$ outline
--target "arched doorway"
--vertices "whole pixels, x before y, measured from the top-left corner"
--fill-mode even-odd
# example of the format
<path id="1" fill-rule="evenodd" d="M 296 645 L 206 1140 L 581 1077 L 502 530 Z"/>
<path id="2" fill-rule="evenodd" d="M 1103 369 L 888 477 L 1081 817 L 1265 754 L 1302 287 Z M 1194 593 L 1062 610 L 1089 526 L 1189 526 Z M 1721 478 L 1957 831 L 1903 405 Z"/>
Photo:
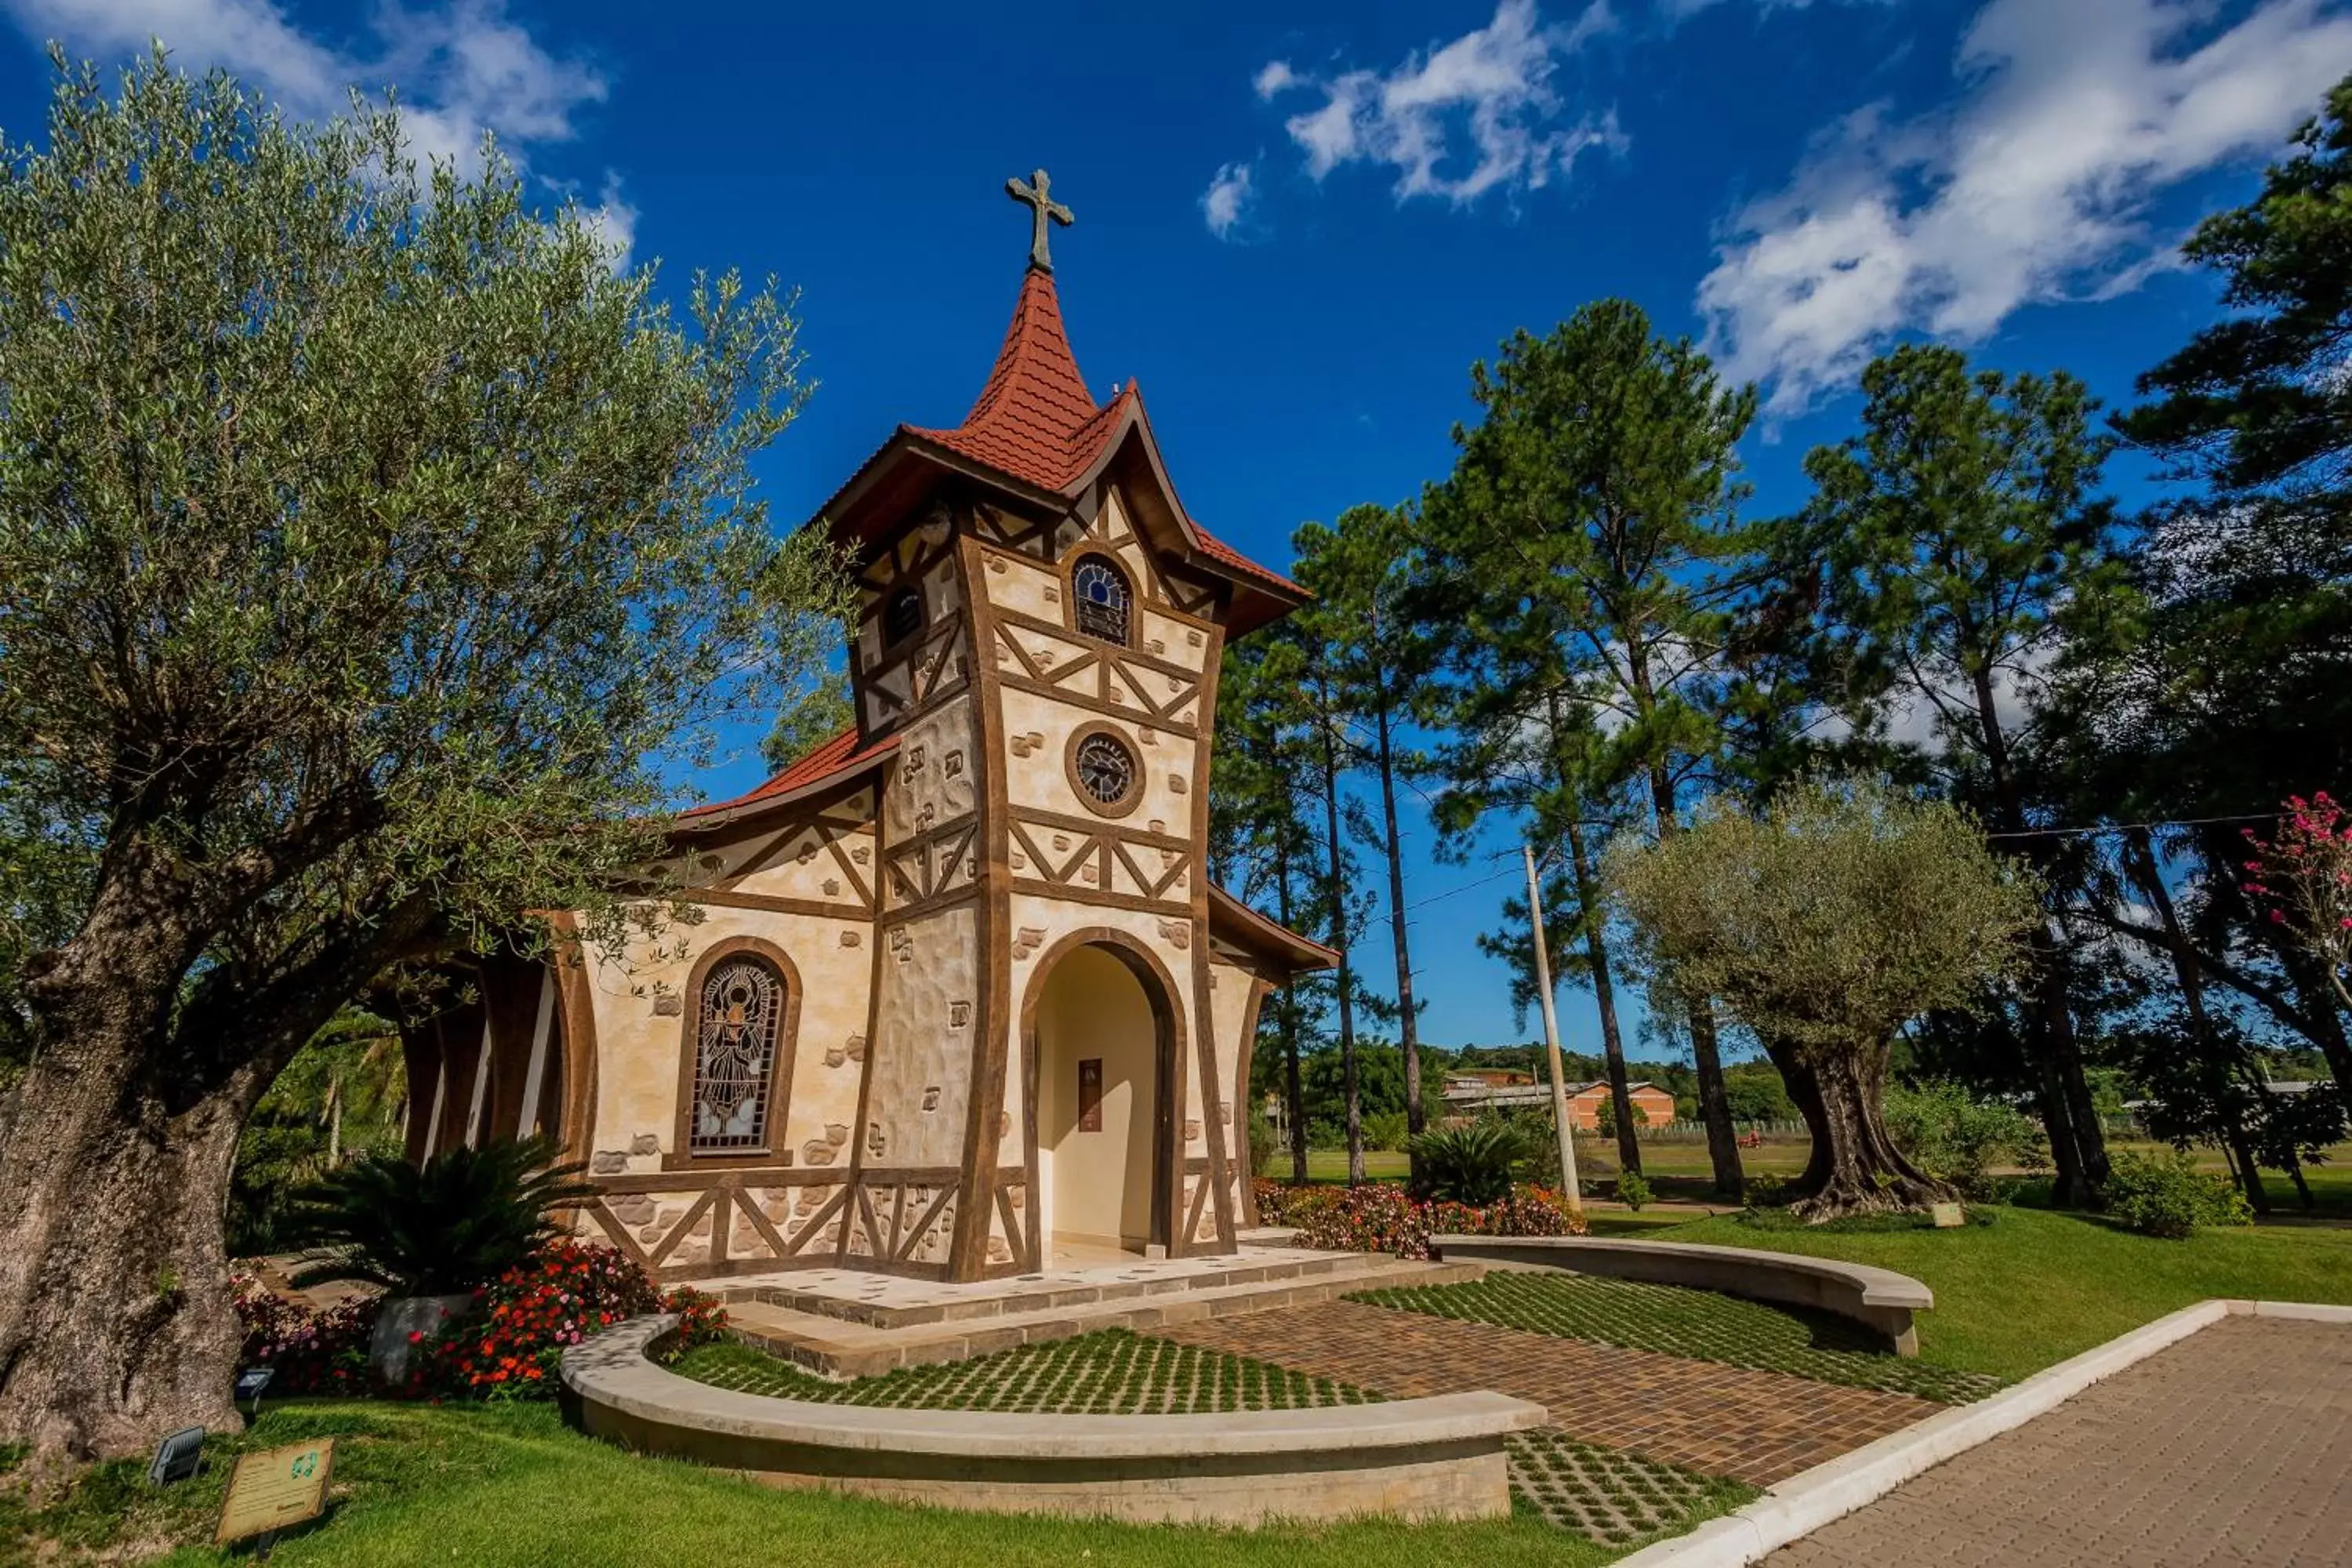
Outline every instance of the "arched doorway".
<path id="1" fill-rule="evenodd" d="M 1171 1126 L 1176 1055 L 1173 1019 L 1163 978 L 1142 954 L 1121 944 L 1089 941 L 1070 946 L 1049 963 L 1032 999 L 1029 1036 L 1037 1168 L 1041 1264 L 1078 1263 L 1165 1252 L 1168 1241 L 1172 1147 Z"/>

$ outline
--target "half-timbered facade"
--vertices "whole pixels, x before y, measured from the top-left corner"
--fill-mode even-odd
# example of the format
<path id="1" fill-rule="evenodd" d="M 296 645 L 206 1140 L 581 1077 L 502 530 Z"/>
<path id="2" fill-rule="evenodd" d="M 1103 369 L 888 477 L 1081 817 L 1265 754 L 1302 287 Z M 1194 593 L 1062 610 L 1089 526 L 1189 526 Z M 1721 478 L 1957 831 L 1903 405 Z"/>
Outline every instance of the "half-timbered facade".
<path id="1" fill-rule="evenodd" d="M 601 1187 L 581 1224 L 672 1279 L 835 1266 L 964 1279 L 1036 1270 L 1061 1258 L 1231 1251 L 1248 1201 L 1245 1090 L 1260 1001 L 1283 978 L 1333 956 L 1210 886 L 1205 869 L 1216 676 L 1223 643 L 1286 612 L 1304 593 L 1209 535 L 1178 502 L 1133 383 L 1097 404 L 1068 347 L 1044 236 L 1052 205 L 1042 176 L 1014 191 L 1036 208 L 1036 238 L 1002 351 L 971 414 L 955 428 L 900 427 L 831 500 L 818 522 L 854 551 L 861 592 L 849 658 L 856 724 L 746 795 L 687 813 L 675 841 L 698 920 L 618 952 L 485 969 L 478 1005 L 412 1036 L 413 1152 L 541 1129 L 560 1135 Z"/>

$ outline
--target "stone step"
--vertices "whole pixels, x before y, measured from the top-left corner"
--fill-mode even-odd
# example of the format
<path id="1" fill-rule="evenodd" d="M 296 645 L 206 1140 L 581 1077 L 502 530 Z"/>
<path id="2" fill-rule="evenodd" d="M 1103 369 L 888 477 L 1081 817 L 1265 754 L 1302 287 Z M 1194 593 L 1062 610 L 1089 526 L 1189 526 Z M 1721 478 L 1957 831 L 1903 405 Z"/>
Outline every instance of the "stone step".
<path id="1" fill-rule="evenodd" d="M 1226 1259 L 1204 1260 L 1202 1267 L 1172 1268 L 1166 1261 L 1142 1262 L 1127 1277 L 1095 1268 L 1063 1275 L 1047 1274 L 962 1287 L 876 1278 L 867 1294 L 846 1294 L 838 1280 L 806 1282 L 783 1278 L 715 1288 L 729 1308 L 753 1303 L 885 1329 L 1000 1318 L 1150 1297 L 1355 1273 L 1370 1261 L 1362 1254 L 1322 1253 L 1303 1256 L 1294 1253 L 1268 1258 L 1244 1254 Z"/>
<path id="2" fill-rule="evenodd" d="M 729 1304 L 730 1336 L 830 1378 L 844 1379 L 880 1374 L 902 1367 L 962 1360 L 1028 1343 L 1047 1342 L 1115 1327 L 1142 1332 L 1182 1323 L 1323 1302 L 1357 1290 L 1391 1287 L 1445 1285 L 1478 1279 L 1486 1270 L 1478 1264 L 1440 1264 L 1355 1254 L 1334 1255 L 1335 1267 L 1307 1274 L 1064 1304 L 1028 1310 L 885 1327 L 756 1300 Z"/>

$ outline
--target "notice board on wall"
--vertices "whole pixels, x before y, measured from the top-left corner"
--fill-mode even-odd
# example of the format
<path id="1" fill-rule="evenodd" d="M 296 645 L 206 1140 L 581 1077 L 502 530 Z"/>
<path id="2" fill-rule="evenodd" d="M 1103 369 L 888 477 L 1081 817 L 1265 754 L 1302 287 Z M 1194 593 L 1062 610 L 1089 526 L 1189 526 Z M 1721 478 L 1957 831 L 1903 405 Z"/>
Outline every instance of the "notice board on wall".
<path id="1" fill-rule="evenodd" d="M 1087 1058 L 1077 1062 L 1077 1130 L 1083 1131 L 1098 1131 L 1102 1130 L 1102 1059 Z"/>

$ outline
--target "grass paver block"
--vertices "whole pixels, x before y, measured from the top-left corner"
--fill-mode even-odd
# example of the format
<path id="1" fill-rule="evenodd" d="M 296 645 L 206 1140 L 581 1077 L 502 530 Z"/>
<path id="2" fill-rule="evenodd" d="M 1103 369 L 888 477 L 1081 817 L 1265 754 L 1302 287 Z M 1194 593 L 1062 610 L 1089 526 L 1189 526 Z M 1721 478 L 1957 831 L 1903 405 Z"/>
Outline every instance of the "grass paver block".
<path id="1" fill-rule="evenodd" d="M 1386 1289 L 1350 1294 L 1346 1300 L 1410 1311 L 1658 1352 L 1956 1404 L 1979 1399 L 2005 1385 L 1999 1378 L 1887 1354 L 1862 1327 L 1832 1314 L 1768 1305 L 1706 1290 L 1568 1273 L 1498 1270 L 1473 1282 L 1438 1287 Z"/>
<path id="2" fill-rule="evenodd" d="M 1115 1330 L 1008 1350 L 958 1363 L 928 1364 L 848 1382 L 825 1380 L 771 1354 L 738 1343 L 719 1343 L 688 1352 L 670 1369 L 697 1382 L 746 1393 L 815 1403 L 1003 1413 L 1151 1415 L 1326 1407 L 1377 1402 L 1379 1394 L 1262 1362 Z"/>

